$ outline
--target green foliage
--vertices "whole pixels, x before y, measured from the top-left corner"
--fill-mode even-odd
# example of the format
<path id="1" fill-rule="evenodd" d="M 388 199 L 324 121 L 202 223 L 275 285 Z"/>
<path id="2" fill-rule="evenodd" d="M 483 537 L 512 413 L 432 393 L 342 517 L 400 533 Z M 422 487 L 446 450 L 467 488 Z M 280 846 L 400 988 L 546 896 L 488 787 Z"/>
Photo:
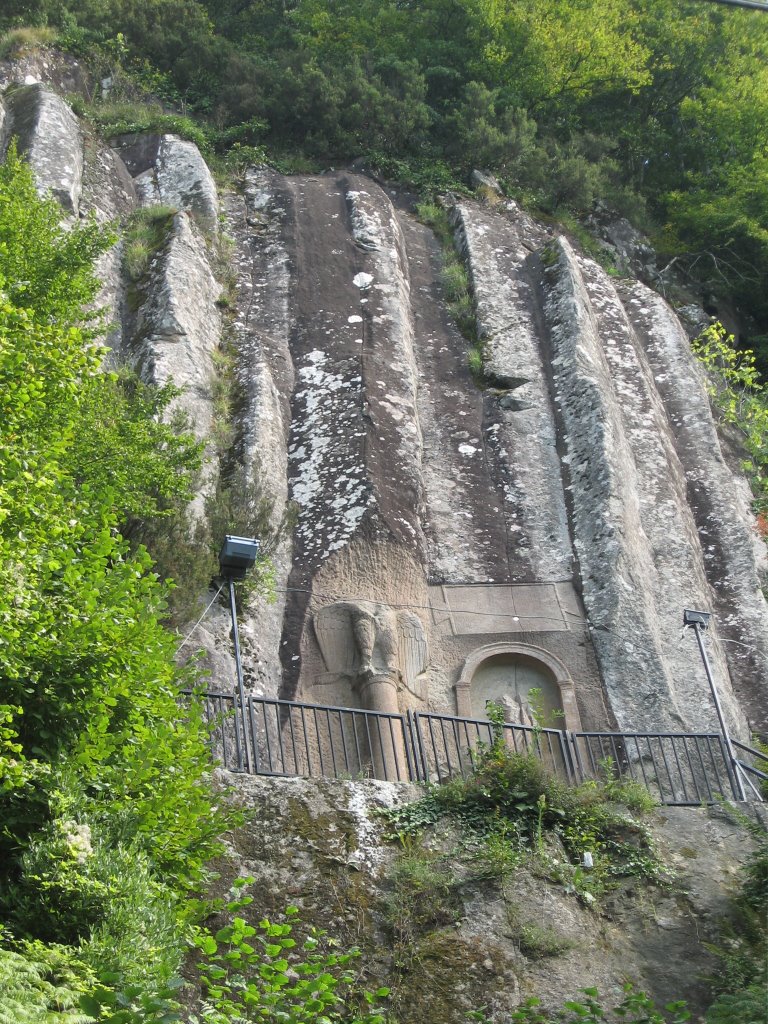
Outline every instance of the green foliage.
<path id="1" fill-rule="evenodd" d="M 708 372 L 708 391 L 724 422 L 735 426 L 739 431 L 747 457 L 742 464 L 750 480 L 755 498 L 755 510 L 765 516 L 768 512 L 768 394 L 755 365 L 755 358 L 752 351 L 738 351 L 732 338 L 719 322 L 707 328 L 693 343 L 693 350 Z"/>
<path id="2" fill-rule="evenodd" d="M 597 198 L 630 218 L 653 216 L 662 252 L 699 288 L 736 300 L 764 364 L 767 317 L 765 205 L 768 108 L 768 25 L 760 13 L 666 0 L 584 0 L 578 4 L 539 0 L 503 4 L 489 0 L 424 0 L 417 5 L 391 0 L 310 0 L 289 4 L 191 0 L 5 0 L 0 29 L 58 32 L 61 42 L 113 83 L 107 103 L 94 103 L 91 114 L 104 131 L 168 130 L 195 140 L 207 152 L 232 153 L 223 163 L 237 177 L 247 163 L 281 156 L 282 166 L 321 168 L 364 156 L 368 167 L 429 197 L 459 188 L 472 166 L 482 166 L 500 176 L 509 194 L 556 217 L 585 214 Z"/>
<path id="3" fill-rule="evenodd" d="M 168 983 L 178 972 L 184 952 L 183 913 L 179 898 L 154 866 L 139 842 L 122 842 L 107 834 L 105 825 L 94 827 L 68 819 L 57 818 L 31 839 L 22 859 L 20 878 L 11 886 L 13 905 L 12 919 L 17 930 L 28 929 L 29 919 L 34 918 L 34 934 L 49 942 L 63 942 L 79 946 L 78 963 L 91 970 L 93 977 L 136 977 L 157 989 Z"/>
<path id="4" fill-rule="evenodd" d="M 742 904 L 748 907 L 765 921 L 768 916 L 768 830 L 756 823 L 749 822 L 747 827 L 757 844 L 757 849 L 745 865 L 740 898 Z"/>
<path id="5" fill-rule="evenodd" d="M 407 967 L 418 936 L 455 921 L 457 914 L 455 896 L 455 882 L 446 859 L 420 845 L 417 840 L 409 839 L 391 868 L 388 879 L 390 887 L 384 902 L 387 925 L 392 934 L 396 967 Z"/>
<path id="6" fill-rule="evenodd" d="M 492 742 L 475 750 L 473 775 L 429 790 L 426 797 L 415 803 L 383 814 L 392 827 L 386 836 L 404 841 L 437 823 L 444 816 L 457 822 L 464 837 L 474 837 L 475 847 L 472 856 L 482 875 L 501 881 L 523 860 L 590 904 L 623 877 L 638 877 L 653 883 L 665 883 L 666 871 L 653 848 L 648 831 L 616 807 L 620 803 L 642 813 L 654 806 L 647 793 L 640 793 L 637 786 L 611 777 L 610 766 L 605 766 L 607 782 L 592 781 L 578 786 L 566 786 L 550 774 L 541 759 L 532 752 L 520 753 L 507 746 L 502 709 L 489 704 L 488 713 L 493 725 Z M 549 852 L 549 836 L 557 838 L 567 854 L 566 860 Z M 590 853 L 594 866 L 585 870 L 580 864 L 585 853 Z"/>
<path id="7" fill-rule="evenodd" d="M 520 925 L 517 939 L 520 950 L 528 959 L 539 959 L 557 956 L 563 953 L 574 945 L 573 941 L 563 937 L 552 929 L 528 922 Z"/>
<path id="8" fill-rule="evenodd" d="M 464 95 L 453 117 L 454 136 L 451 143 L 452 154 L 457 162 L 466 166 L 468 159 L 476 166 L 491 167 L 506 176 L 515 176 L 531 156 L 536 146 L 537 126 L 524 109 L 516 109 L 505 105 L 503 92 L 499 89 L 490 89 L 479 81 L 469 81 L 465 87 Z"/>
<path id="9" fill-rule="evenodd" d="M 17 59 L 37 50 L 42 47 L 49 47 L 56 43 L 59 34 L 49 27 L 21 27 L 8 31 L 0 36 L 0 60 Z"/>
<path id="10" fill-rule="evenodd" d="M 81 481 L 88 477 L 91 487 L 111 496 L 111 507 L 118 520 L 123 536 L 130 538 L 137 524 L 156 519 L 167 519 L 175 514 L 179 506 L 191 500 L 203 460 L 203 444 L 185 429 L 186 420 L 172 411 L 172 404 L 180 392 L 171 384 L 160 386 L 144 384 L 133 370 L 125 367 L 115 373 L 98 375 L 92 381 L 88 404 L 83 406 L 80 420 L 82 432 L 72 452 L 75 474 Z M 114 452 L 122 453 L 122 462 L 115 464 Z"/>
<path id="11" fill-rule="evenodd" d="M 0 171 L 0 269 L 3 293 L 8 302 L 17 309 L 31 310 L 38 324 L 49 326 L 54 323 L 60 331 L 96 320 L 97 314 L 85 309 L 96 297 L 99 285 L 93 270 L 94 260 L 114 242 L 115 234 L 90 221 L 69 232 L 60 223 L 60 209 L 55 201 L 39 201 L 32 173 L 18 155 L 12 142 Z M 85 371 L 86 356 L 77 372 Z"/>
<path id="12" fill-rule="evenodd" d="M 122 255 L 123 267 L 129 279 L 134 282 L 140 281 L 146 273 L 152 258 L 166 241 L 176 209 L 165 206 L 151 206 L 140 208 L 131 215 L 124 229 L 122 240 Z"/>
<path id="13" fill-rule="evenodd" d="M 79 112 L 90 119 L 101 131 L 106 138 L 113 138 L 117 136 L 142 132 L 171 133 L 193 142 L 204 152 L 209 151 L 211 144 L 211 133 L 190 117 L 168 112 L 160 105 L 150 102 L 136 102 L 119 101 L 101 103 L 81 107 Z"/>
<path id="14" fill-rule="evenodd" d="M 654 1001 L 644 992 L 637 990 L 629 983 L 624 986 L 624 996 L 620 1003 L 610 1006 L 604 1006 L 597 988 L 584 988 L 577 999 L 567 1001 L 562 1008 L 550 1010 L 543 1009 L 541 1000 L 535 997 L 528 999 L 507 1018 L 508 1024 L 619 1024 L 684 1024 L 692 1018 L 683 1001 L 676 1001 L 658 1009 Z M 482 1024 L 491 1024 L 482 1012 L 469 1013 L 469 1019 Z"/>
<path id="15" fill-rule="evenodd" d="M 758 983 L 750 985 L 736 994 L 728 994 L 719 996 L 708 1010 L 705 1018 L 706 1024 L 765 1024 L 768 1019 L 768 1012 L 766 1008 L 766 989 L 764 984 Z"/>
<path id="16" fill-rule="evenodd" d="M 174 663 L 177 638 L 162 626 L 167 594 L 145 549 L 122 536 L 143 524 L 168 520 L 188 498 L 202 458 L 200 445 L 166 415 L 176 391 L 143 386 L 130 372 L 104 373 L 96 314 L 85 312 L 99 289 L 92 263 L 112 242 L 111 234 L 89 222 L 62 230 L 55 201 L 37 196 L 30 170 L 12 150 L 0 172 L 0 676 L 4 703 L 0 712 L 0 816 L 0 912 L 18 940 L 42 940 L 16 949 L 30 968 L 16 973 L 35 1019 L 57 1019 L 55 1000 L 60 998 L 62 1019 L 76 1021 L 75 1002 L 65 1000 L 63 960 L 47 970 L 53 944 L 70 943 L 66 957 L 86 993 L 98 976 L 115 1007 L 110 1020 L 162 1020 L 144 1012 L 179 968 L 184 932 L 192 910 L 185 896 L 199 886 L 231 816 L 219 810 L 210 787 L 207 729 L 199 703 L 179 707 L 178 688 L 195 680 Z M 141 1016 L 125 1017 L 131 1004 Z"/>
<path id="17" fill-rule="evenodd" d="M 274 585 L 273 568 L 269 557 L 281 539 L 293 527 L 296 511 L 290 502 L 280 519 L 275 520 L 273 500 L 266 494 L 257 463 L 249 472 L 239 463 L 228 472 L 221 472 L 214 489 L 205 500 L 205 517 L 191 528 L 178 507 L 176 515 L 146 519 L 130 529 L 132 541 L 146 546 L 152 551 L 155 567 L 163 578 L 171 580 L 174 585 L 167 598 L 167 615 L 172 624 L 180 626 L 195 618 L 205 607 L 207 590 L 218 573 L 218 553 L 224 536 L 229 533 L 261 538 L 260 557 L 247 579 L 237 586 L 238 600 L 243 601 L 257 591 L 271 597 Z"/>
<path id="18" fill-rule="evenodd" d="M 742 870 L 740 888 L 733 902 L 737 917 L 724 928 L 719 943 L 706 947 L 719 958 L 718 971 L 709 979 L 718 997 L 705 1015 L 707 1024 L 766 1024 L 768 1013 L 765 994 L 768 989 L 768 831 L 763 824 L 733 807 L 726 809 L 736 823 L 745 829 L 755 843 L 755 848 Z"/>
<path id="19" fill-rule="evenodd" d="M 539 687 L 532 687 L 528 692 L 527 699 L 535 726 L 540 729 L 549 728 L 561 728 L 565 717 L 564 712 L 559 709 L 550 710 L 547 706 L 543 690 Z M 495 719 L 500 724 L 503 719 L 499 719 L 499 708 L 494 708 Z"/>
<path id="20" fill-rule="evenodd" d="M 756 735 L 752 735 L 752 746 L 764 756 L 754 759 L 754 767 L 763 773 L 768 774 L 768 744 L 762 740 Z M 768 779 L 759 780 L 755 777 L 755 781 L 764 800 L 768 799 Z M 763 520 L 759 520 L 761 526 Z"/>
<path id="21" fill-rule="evenodd" d="M 94 1018 L 80 1011 L 79 1002 L 82 989 L 72 977 L 65 980 L 57 976 L 55 950 L 44 950 L 39 947 L 34 947 L 22 953 L 0 948 L 0 1024 L 94 1024 Z"/>
<path id="22" fill-rule="evenodd" d="M 233 1021 L 282 1021 L 286 1024 L 331 1024 L 343 1021 L 353 1024 L 383 1024 L 384 1015 L 375 1005 L 388 995 L 389 989 L 381 988 L 374 994 L 357 991 L 354 964 L 360 950 L 337 951 L 335 942 L 323 931 L 311 927 L 302 942 L 293 937 L 299 909 L 289 906 L 281 923 L 264 918 L 254 927 L 236 912 L 253 901 L 251 897 L 239 894 L 226 905 L 232 921 L 214 933 L 199 928 L 194 942 L 200 955 L 198 965 L 205 992 L 200 1016 L 189 1017 L 192 1024 L 229 1024 Z M 239 879 L 238 890 L 253 879 Z M 359 1002 L 364 1008 L 354 1009 Z"/>
<path id="23" fill-rule="evenodd" d="M 170 1024 L 182 1020 L 179 1003 L 177 997 L 181 979 L 176 979 L 175 983 L 159 990 L 154 986 L 149 987 L 141 982 L 122 985 L 115 988 L 98 985 L 80 998 L 80 1006 L 90 1014 L 95 1014 L 99 1024 Z"/>

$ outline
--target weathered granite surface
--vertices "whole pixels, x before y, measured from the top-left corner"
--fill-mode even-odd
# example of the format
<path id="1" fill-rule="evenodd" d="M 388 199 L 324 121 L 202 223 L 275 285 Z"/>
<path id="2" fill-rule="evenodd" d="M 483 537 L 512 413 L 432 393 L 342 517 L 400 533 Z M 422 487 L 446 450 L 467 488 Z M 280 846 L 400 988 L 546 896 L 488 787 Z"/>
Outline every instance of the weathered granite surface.
<path id="1" fill-rule="evenodd" d="M 294 387 L 294 370 L 289 345 L 292 322 L 289 297 L 291 282 L 284 232 L 288 200 L 275 186 L 276 176 L 268 171 L 249 171 L 245 178 L 242 191 L 225 194 L 222 204 L 226 234 L 234 240 L 231 268 L 235 275 L 236 305 L 227 328 L 238 351 L 234 374 L 240 397 L 236 441 L 237 453 L 251 472 L 259 474 L 265 492 L 274 499 L 273 525 L 277 525 L 288 500 L 288 438 L 291 424 L 290 397 Z M 247 683 L 257 696 L 278 694 L 283 677 L 279 654 L 286 600 L 286 587 L 291 566 L 292 538 L 288 535 L 273 554 L 276 589 L 274 601 L 254 594 L 244 623 L 242 639 Z M 233 670 L 212 677 L 227 687 L 233 676 Z M 226 626 L 219 634 L 225 647 L 230 647 Z"/>
<path id="2" fill-rule="evenodd" d="M 250 921 L 277 917 L 287 904 L 297 905 L 301 922 L 327 929 L 342 945 L 362 948 L 360 967 L 366 988 L 390 985 L 397 1019 L 404 1024 L 464 1024 L 467 1010 L 484 1007 L 489 1018 L 500 1021 L 524 999 L 534 994 L 553 1010 L 591 985 L 599 989 L 605 1001 L 618 998 L 628 978 L 662 1004 L 680 998 L 688 1000 L 696 1022 L 709 1001 L 707 978 L 720 964 L 706 944 L 719 942 L 724 924 L 735 917 L 732 903 L 739 872 L 753 846 L 744 828 L 717 809 L 664 808 L 646 819 L 656 847 L 671 876 L 666 888 L 630 880 L 592 907 L 565 886 L 521 864 L 500 883 L 477 850 L 473 855 L 450 828 L 430 829 L 406 846 L 381 840 L 387 827 L 379 812 L 420 797 L 418 787 L 392 783 L 246 778 L 221 774 L 221 782 L 232 787 L 230 800 L 248 812 L 248 823 L 230 834 L 226 856 L 218 863 L 217 893 L 225 894 L 234 878 L 250 875 L 255 880 L 248 890 L 255 902 L 243 912 Z M 425 879 L 437 869 L 448 873 L 449 889 L 430 889 Z M 410 889 L 407 862 L 423 865 Z M 525 934 L 540 938 L 527 944 Z M 555 952 L 541 952 L 547 942 Z"/>
<path id="3" fill-rule="evenodd" d="M 214 353 L 221 339 L 220 291 L 211 250 L 222 210 L 231 237 L 234 290 L 226 325 L 234 346 L 237 396 L 233 454 L 273 497 L 275 524 L 291 500 L 298 508 L 297 527 L 275 552 L 277 601 L 254 598 L 241 623 L 247 686 L 257 693 L 356 705 L 361 695 L 325 662 L 312 622 L 333 603 L 371 603 L 416 617 L 430 660 L 416 689 L 407 687 L 404 666 L 394 666 L 400 707 L 455 712 L 465 667 L 482 666 L 483 652 L 509 666 L 542 650 L 574 693 L 582 723 L 590 728 L 713 729 L 716 722 L 692 635 L 679 638 L 682 609 L 694 605 L 716 612 L 710 650 L 730 722 L 741 736 L 768 724 L 764 666 L 768 657 L 768 616 L 759 586 L 766 573 L 765 553 L 751 523 L 746 484 L 718 435 L 684 329 L 664 300 L 636 282 L 615 283 L 603 270 L 510 203 L 461 200 L 452 211 L 457 247 L 469 270 L 485 364 L 485 387 L 476 386 L 467 367 L 466 347 L 444 303 L 439 244 L 402 199 L 365 176 L 342 172 L 300 177 L 253 170 L 220 202 L 212 177 L 195 146 L 175 136 L 143 135 L 118 139 L 116 152 L 83 135 L 69 107 L 53 91 L 35 83 L 8 92 L 0 104 L 0 138 L 17 134 L 43 189 L 53 189 L 68 215 L 93 213 L 101 220 L 124 220 L 137 205 L 163 203 L 179 210 L 144 280 L 127 285 L 116 248 L 101 263 L 116 359 L 129 358 L 150 381 L 173 381 L 185 391 L 179 400 L 200 438 L 213 430 Z M 232 682 L 227 617 L 212 613 L 200 633 L 225 690 Z M 210 473 L 194 506 L 201 515 Z"/>
<path id="4" fill-rule="evenodd" d="M 216 304 L 221 290 L 210 269 L 205 243 L 188 214 L 181 212 L 174 216 L 168 239 L 153 261 L 146 287 L 146 298 L 137 311 L 130 344 L 131 354 L 145 379 L 161 384 L 171 381 L 184 390 L 177 403 L 188 415 L 192 429 L 201 438 L 209 437 L 212 429 L 213 411 L 211 387 L 213 378 L 212 355 L 219 341 L 220 317 Z"/>
<path id="5" fill-rule="evenodd" d="M 543 340 L 545 332 L 538 292 L 542 269 L 537 253 L 548 240 L 549 232 L 515 208 L 490 211 L 473 204 L 459 204 L 454 212 L 458 243 L 467 259 L 477 311 L 478 333 L 484 347 L 484 371 L 491 384 L 493 423 L 486 425 L 487 440 L 495 454 L 504 494 L 504 515 L 507 525 L 513 581 L 552 581 L 570 578 L 573 558 L 560 467 L 554 417 L 549 395 Z"/>
<path id="6" fill-rule="evenodd" d="M 175 135 L 146 134 L 119 137 L 114 143 L 134 179 L 136 189 L 143 205 L 167 205 L 189 212 L 204 231 L 212 235 L 218 233 L 219 200 L 214 180 L 196 145 Z"/>
<path id="7" fill-rule="evenodd" d="M 37 82 L 14 89 L 3 98 L 5 113 L 0 140 L 0 150 L 4 150 L 10 138 L 16 138 L 19 152 L 24 154 L 34 172 L 39 191 L 44 194 L 50 192 L 61 204 L 67 214 L 78 216 L 83 169 L 83 139 L 77 120 L 68 104 L 55 93 Z"/>
<path id="8" fill-rule="evenodd" d="M 49 48 L 35 45 L 30 50 L 13 53 L 0 62 L 0 90 L 5 90 L 8 86 L 17 84 L 26 85 L 41 83 L 54 90 L 61 95 L 77 94 L 89 99 L 93 94 L 94 85 L 91 74 L 82 62 L 71 56 Z"/>
<path id="9" fill-rule="evenodd" d="M 565 240 L 557 241 L 557 262 L 551 267 L 548 309 L 553 349 L 553 379 L 565 440 L 575 543 L 587 612 L 600 658 L 604 683 L 619 722 L 633 721 L 635 728 L 675 730 L 681 728 L 705 729 L 715 725 L 703 670 L 690 647 L 679 645 L 680 614 L 684 607 L 706 607 L 710 600 L 702 550 L 686 492 L 686 480 L 644 350 L 609 279 L 594 262 L 578 257 Z M 744 728 L 730 694 L 725 694 L 733 721 Z M 726 675 L 724 660 L 714 651 L 721 679 Z"/>
<path id="10" fill-rule="evenodd" d="M 767 700 L 764 683 L 768 661 L 768 605 L 759 584 L 766 573 L 767 547 L 758 534 L 750 508 L 751 494 L 745 479 L 732 471 L 711 415 L 701 367 L 692 354 L 684 328 L 662 297 L 636 281 L 620 290 L 627 313 L 643 345 L 657 390 L 664 404 L 667 426 L 684 476 L 686 497 L 694 517 L 708 588 L 705 598 L 716 617 L 716 633 L 721 641 L 713 647 L 723 675 L 722 650 L 725 654 L 736 695 L 748 719 L 756 723 L 764 719 Z"/>

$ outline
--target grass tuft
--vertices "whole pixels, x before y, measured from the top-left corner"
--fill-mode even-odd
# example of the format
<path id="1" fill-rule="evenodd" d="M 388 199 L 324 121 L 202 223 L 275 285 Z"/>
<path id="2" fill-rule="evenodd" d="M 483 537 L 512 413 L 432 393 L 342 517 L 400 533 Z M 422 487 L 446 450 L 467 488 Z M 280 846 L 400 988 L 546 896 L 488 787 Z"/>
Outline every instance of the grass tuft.
<path id="1" fill-rule="evenodd" d="M 140 281 L 146 273 L 152 258 L 165 242 L 173 217 L 177 211 L 174 207 L 157 205 L 139 209 L 131 216 L 124 235 L 123 252 L 123 267 L 130 280 L 134 283 Z"/>
<path id="2" fill-rule="evenodd" d="M 11 30 L 0 36 L 0 60 L 15 59 L 36 51 L 42 48 L 54 45 L 58 38 L 58 33 L 52 27 L 23 27 Z"/>

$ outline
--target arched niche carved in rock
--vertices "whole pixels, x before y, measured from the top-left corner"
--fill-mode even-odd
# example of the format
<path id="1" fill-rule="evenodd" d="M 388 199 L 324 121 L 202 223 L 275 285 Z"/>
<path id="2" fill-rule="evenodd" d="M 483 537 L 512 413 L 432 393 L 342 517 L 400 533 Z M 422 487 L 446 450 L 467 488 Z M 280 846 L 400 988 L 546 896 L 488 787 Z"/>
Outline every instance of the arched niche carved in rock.
<path id="1" fill-rule="evenodd" d="M 522 708 L 524 715 L 527 704 L 527 695 L 533 687 L 541 691 L 541 701 L 551 720 L 545 724 L 580 732 L 581 726 L 573 682 L 564 664 L 550 652 L 534 645 L 518 643 L 498 643 L 483 646 L 472 653 L 465 663 L 459 680 L 455 686 L 458 716 L 470 718 L 486 718 L 485 703 L 490 700 Z"/>

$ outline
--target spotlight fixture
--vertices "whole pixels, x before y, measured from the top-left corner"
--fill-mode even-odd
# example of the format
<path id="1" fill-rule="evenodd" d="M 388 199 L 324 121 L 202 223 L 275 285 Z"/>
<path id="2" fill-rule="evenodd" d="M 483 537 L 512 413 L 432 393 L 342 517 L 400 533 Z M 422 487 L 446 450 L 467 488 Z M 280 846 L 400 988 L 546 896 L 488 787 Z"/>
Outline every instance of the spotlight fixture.
<path id="1" fill-rule="evenodd" d="M 711 613 L 702 611 L 691 610 L 685 609 L 683 615 L 683 626 L 699 626 L 703 629 L 707 629 L 711 617 Z"/>
<path id="2" fill-rule="evenodd" d="M 221 576 L 229 580 L 243 580 L 247 572 L 254 564 L 258 555 L 260 545 L 258 540 L 231 535 L 226 535 L 220 550 L 219 557 L 220 572 Z"/>

